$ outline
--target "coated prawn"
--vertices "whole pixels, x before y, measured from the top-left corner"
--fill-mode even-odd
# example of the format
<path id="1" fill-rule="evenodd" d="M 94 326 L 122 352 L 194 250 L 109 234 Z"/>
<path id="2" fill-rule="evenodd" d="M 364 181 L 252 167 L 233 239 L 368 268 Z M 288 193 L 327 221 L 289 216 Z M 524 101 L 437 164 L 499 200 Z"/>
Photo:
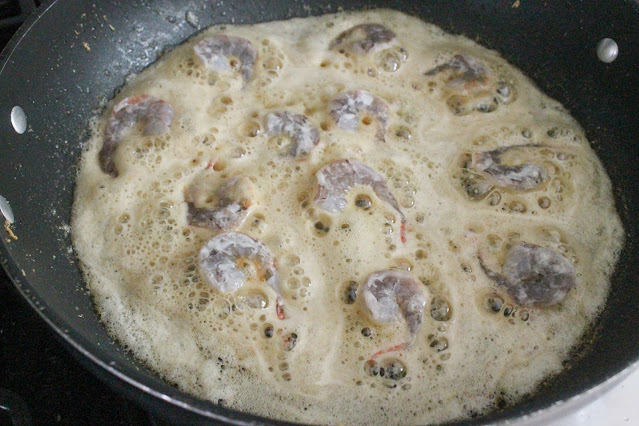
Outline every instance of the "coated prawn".
<path id="1" fill-rule="evenodd" d="M 480 264 L 486 275 L 506 290 L 509 295 L 521 306 L 535 306 L 539 307 L 550 306 L 560 302 L 565 298 L 569 290 L 576 285 L 576 278 L 574 266 L 566 257 L 550 249 L 532 244 L 521 242 L 509 249 L 506 260 L 503 266 L 503 275 L 493 271 L 486 265 L 480 252 L 479 258 Z"/>
<path id="2" fill-rule="evenodd" d="M 445 75 L 444 80 L 446 92 L 452 92 L 452 96 L 448 97 L 447 104 L 456 115 L 464 115 L 474 110 L 486 113 L 496 110 L 499 103 L 512 103 L 516 97 L 514 88 L 506 82 L 498 81 L 485 65 L 473 56 L 457 54 L 448 61 L 426 72 L 425 76 L 434 76 L 441 73 Z"/>
<path id="3" fill-rule="evenodd" d="M 523 191 L 532 190 L 537 188 L 543 183 L 546 173 L 544 168 L 540 165 L 528 163 L 513 166 L 503 165 L 500 159 L 501 155 L 510 149 L 522 147 L 523 146 L 512 146 L 499 148 L 491 151 L 473 153 L 472 158 L 472 167 L 485 177 L 498 186 Z M 537 147 L 535 144 L 528 147 Z"/>
<path id="4" fill-rule="evenodd" d="M 370 186 L 375 194 L 383 201 L 389 204 L 401 217 L 401 241 L 405 242 L 404 232 L 406 219 L 397 201 L 390 191 L 383 176 L 360 161 L 344 159 L 335 161 L 321 168 L 316 174 L 318 189 L 314 199 L 315 203 L 323 210 L 333 213 L 344 211 L 347 203 L 346 194 L 356 185 L 363 185 Z"/>
<path id="5" fill-rule="evenodd" d="M 301 157 L 310 153 L 314 146 L 318 144 L 320 137 L 318 129 L 311 124 L 306 116 L 282 111 L 269 113 L 266 117 L 266 125 L 267 133 L 271 135 L 278 134 L 286 134 L 293 142 L 290 152 L 296 157 Z"/>
<path id="6" fill-rule="evenodd" d="M 285 319 L 279 286 L 279 276 L 275 264 L 275 259 L 269 248 L 261 242 L 241 233 L 233 232 L 225 232 L 217 235 L 204 244 L 199 253 L 199 260 L 200 272 L 205 282 L 206 282 L 221 293 L 228 293 L 236 291 L 243 285 L 247 278 L 244 272 L 240 267 L 242 259 L 250 261 L 256 266 L 258 278 L 263 281 L 274 290 L 277 296 L 276 310 L 278 318 Z"/>
<path id="7" fill-rule="evenodd" d="M 479 90 L 487 88 L 489 80 L 488 77 L 488 70 L 484 64 L 472 56 L 468 55 L 458 55 L 454 56 L 448 61 L 426 72 L 425 75 L 432 76 L 444 72 L 449 72 L 449 77 L 446 81 L 447 86 L 454 88 L 461 94 L 470 94 Z"/>
<path id="8" fill-rule="evenodd" d="M 126 131 L 133 127 L 138 120 L 145 119 L 144 135 L 155 135 L 164 132 L 170 125 L 174 115 L 174 111 L 171 105 L 164 101 L 149 95 L 138 95 L 125 98 L 114 106 L 106 127 L 103 145 L 98 156 L 100 167 L 103 172 L 113 177 L 117 177 L 119 173 L 114 161 L 115 151 Z"/>
<path id="9" fill-rule="evenodd" d="M 360 112 L 367 112 L 373 115 L 377 120 L 377 127 L 376 138 L 381 141 L 385 141 L 386 126 L 388 118 L 389 109 L 385 102 L 381 99 L 364 90 L 349 90 L 341 93 L 329 102 L 330 116 L 339 128 L 354 131 L 358 129 Z"/>
<path id="10" fill-rule="evenodd" d="M 382 350 L 373 355 L 371 359 L 385 353 L 410 347 L 414 341 L 423 321 L 426 299 L 422 292 L 420 281 L 408 272 L 400 270 L 384 270 L 371 273 L 365 281 L 360 284 L 357 297 L 360 299 L 366 315 L 373 321 L 384 324 L 392 323 L 402 317 L 406 323 L 410 336 L 410 340 L 401 344 Z"/>
<path id="11" fill-rule="evenodd" d="M 250 80 L 257 57 L 257 51 L 249 40 L 240 37 L 223 35 L 217 35 L 203 39 L 194 46 L 194 50 L 197 55 L 210 70 L 227 70 L 236 67 L 236 60 L 240 62 L 240 72 L 245 83 Z"/>
<path id="12" fill-rule="evenodd" d="M 240 226 L 249 214 L 251 208 L 255 203 L 257 196 L 257 191 L 253 183 L 247 177 L 236 177 L 229 180 L 219 187 L 215 192 L 217 199 L 217 203 L 215 207 L 209 208 L 198 207 L 196 201 L 199 192 L 203 192 L 196 184 L 185 191 L 185 200 L 187 204 L 187 220 L 189 225 L 206 228 L 216 231 L 225 231 Z"/>
<path id="13" fill-rule="evenodd" d="M 348 49 L 359 54 L 366 54 L 373 50 L 380 50 L 392 44 L 395 40 L 396 34 L 382 25 L 377 23 L 366 23 L 357 25 L 343 32 L 334 39 L 329 45 L 329 49 Z"/>

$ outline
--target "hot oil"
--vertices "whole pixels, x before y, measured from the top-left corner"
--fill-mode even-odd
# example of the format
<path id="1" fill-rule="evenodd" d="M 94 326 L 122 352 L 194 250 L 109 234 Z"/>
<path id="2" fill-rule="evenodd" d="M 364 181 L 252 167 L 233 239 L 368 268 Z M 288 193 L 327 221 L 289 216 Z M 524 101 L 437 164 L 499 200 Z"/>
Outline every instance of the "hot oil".
<path id="1" fill-rule="evenodd" d="M 430 423 L 474 416 L 519 399 L 549 375 L 559 372 L 571 349 L 604 305 L 609 281 L 624 235 L 612 200 L 610 182 L 577 123 L 564 110 L 494 52 L 396 11 L 376 10 L 245 26 L 212 27 L 173 51 L 129 83 L 110 106 L 128 95 L 147 93 L 171 103 L 176 113 L 168 132 L 145 137 L 137 126 L 125 135 L 115 155 L 121 175 L 114 179 L 102 173 L 96 160 L 110 108 L 94 130 L 79 171 L 72 227 L 74 243 L 98 310 L 112 335 L 152 368 L 185 391 L 232 408 L 278 419 L 316 423 Z M 287 319 L 277 319 L 274 291 L 258 279 L 254 264 L 244 265 L 250 278 L 238 292 L 221 295 L 202 281 L 196 258 L 201 247 L 216 232 L 187 225 L 184 191 L 203 173 L 210 188 L 236 176 L 248 177 L 257 189 L 257 202 L 238 230 L 266 244 L 276 256 Z M 520 308 L 483 273 L 476 257 L 481 249 L 496 268 L 509 247 L 521 240 L 562 252 L 576 267 L 578 284 L 561 304 L 546 308 Z M 420 279 L 427 302 L 424 322 L 412 347 L 370 360 L 373 353 L 409 338 L 403 322 L 383 326 L 367 319 L 353 290 L 373 271 L 393 268 L 408 270 Z M 521 193 L 495 188 L 479 197 L 468 196 L 463 156 L 478 151 L 523 144 L 544 146 L 504 157 L 508 162 L 537 161 L 553 172 L 540 190 Z M 516 99 L 491 108 L 457 103 L 454 110 L 442 81 L 423 75 L 460 51 L 481 59 L 516 92 Z M 406 242 L 402 242 L 400 215 L 365 185 L 350 190 L 344 212 L 328 213 L 315 206 L 316 172 L 327 163 L 344 158 L 359 160 L 383 175 L 407 219 Z M 249 39 L 258 52 L 253 78 L 245 84 L 236 70 L 212 72 L 193 54 L 193 45 L 203 37 L 221 32 Z M 356 132 L 338 128 L 329 116 L 328 102 L 344 90 L 366 90 L 388 103 L 389 116 L 385 142 L 376 139 L 376 117 L 363 118 Z M 320 142 L 304 160 L 289 156 L 291 139 L 266 134 L 265 115 L 278 109 L 305 115 L 320 131 Z M 340 32 L 363 22 L 380 22 L 397 34 L 396 45 L 361 57 L 326 48 Z"/>

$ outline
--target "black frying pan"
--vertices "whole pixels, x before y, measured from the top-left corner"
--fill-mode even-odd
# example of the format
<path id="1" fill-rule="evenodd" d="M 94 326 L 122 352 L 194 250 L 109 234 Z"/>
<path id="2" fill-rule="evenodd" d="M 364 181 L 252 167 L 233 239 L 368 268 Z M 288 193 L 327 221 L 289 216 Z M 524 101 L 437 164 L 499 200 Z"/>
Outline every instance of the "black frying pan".
<path id="1" fill-rule="evenodd" d="M 0 63 L 0 193 L 9 200 L 15 213 L 17 241 L 8 242 L 6 232 L 1 229 L 0 261 L 21 293 L 89 369 L 108 383 L 175 421 L 192 423 L 219 420 L 234 422 L 266 421 L 188 396 L 161 380 L 112 341 L 97 318 L 86 290 L 64 226 L 69 221 L 76 165 L 89 120 L 131 75 L 154 61 L 165 47 L 178 44 L 198 30 L 184 21 L 188 10 L 202 28 L 214 23 L 251 23 L 338 11 L 335 1 L 276 0 L 268 2 L 245 0 L 211 2 L 158 0 L 101 1 L 59 0 L 43 5 L 23 26 L 2 53 Z M 639 204 L 637 159 L 639 155 L 639 5 L 634 1 L 506 0 L 376 1 L 350 0 L 340 5 L 345 9 L 390 7 L 411 13 L 455 33 L 461 33 L 498 52 L 536 81 L 543 91 L 562 102 L 581 123 L 613 181 L 616 202 L 629 237 L 613 279 L 608 305 L 584 345 L 577 348 L 565 371 L 544 383 L 538 392 L 517 405 L 475 420 L 483 423 L 526 415 L 569 399 L 568 408 L 588 400 L 584 391 L 608 387 L 639 361 L 639 259 L 636 250 Z M 595 51 L 598 40 L 610 36 L 619 44 L 619 58 L 609 65 L 598 61 Z M 9 117 L 14 106 L 23 107 L 29 127 L 23 135 L 15 132 Z"/>

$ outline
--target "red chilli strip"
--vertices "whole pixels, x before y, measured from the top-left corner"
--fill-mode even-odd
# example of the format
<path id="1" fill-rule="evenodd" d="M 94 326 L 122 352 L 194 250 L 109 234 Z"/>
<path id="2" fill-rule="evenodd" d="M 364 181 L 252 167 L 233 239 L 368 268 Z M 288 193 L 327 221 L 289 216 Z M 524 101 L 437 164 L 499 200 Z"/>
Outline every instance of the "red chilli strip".
<path id="1" fill-rule="evenodd" d="M 400 227 L 400 238 L 402 242 L 402 243 L 406 243 L 406 229 L 405 224 L 403 221 Z"/>

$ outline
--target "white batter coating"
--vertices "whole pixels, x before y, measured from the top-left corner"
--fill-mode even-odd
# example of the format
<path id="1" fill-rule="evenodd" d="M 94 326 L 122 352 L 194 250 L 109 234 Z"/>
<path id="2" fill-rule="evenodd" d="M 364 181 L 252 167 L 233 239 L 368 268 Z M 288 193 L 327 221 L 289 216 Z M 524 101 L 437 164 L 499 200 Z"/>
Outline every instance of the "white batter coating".
<path id="1" fill-rule="evenodd" d="M 610 181 L 580 127 L 558 103 L 550 99 L 496 53 L 409 16 L 387 9 L 253 25 L 212 27 L 172 51 L 125 86 L 96 124 L 79 167 L 72 225 L 73 241 L 98 311 L 112 335 L 158 373 L 187 392 L 233 408 L 273 418 L 312 423 L 370 424 L 439 422 L 484 413 L 499 404 L 515 402 L 549 375 L 558 373 L 572 348 L 605 304 L 611 274 L 623 243 L 623 230 L 612 200 Z M 284 313 L 279 320 L 275 293 L 259 264 L 239 257 L 235 265 L 246 279 L 238 290 L 223 294 L 203 281 L 197 256 L 205 243 L 220 232 L 214 227 L 188 225 L 185 192 L 191 187 L 210 188 L 211 198 L 201 191 L 192 208 L 219 208 L 221 195 L 215 190 L 236 178 L 248 178 L 253 183 L 250 204 L 241 204 L 246 218 L 224 232 L 239 232 L 263 243 L 274 257 Z M 521 307 L 483 271 L 478 259 L 479 252 L 487 269 L 500 274 L 510 248 L 519 243 L 538 245 L 560 253 L 574 265 L 576 283 L 561 303 L 546 307 Z M 412 339 L 404 319 L 376 324 L 355 297 L 356 288 L 372 273 L 396 268 L 408 271 L 422 283 L 421 291 L 426 303 L 424 318 L 411 345 L 398 345 Z M 144 134 L 144 120 L 122 133 L 113 157 L 118 177 L 102 172 L 98 158 L 113 105 L 130 96 L 144 94 L 169 103 L 174 113 L 168 129 L 158 134 Z M 332 161 L 357 160 L 382 176 L 399 209 L 378 197 L 370 184 L 349 186 L 343 211 L 327 211 L 316 206 L 317 172 Z M 292 140 L 286 132 L 266 132 L 266 117 L 278 111 L 302 115 L 319 133 L 319 142 L 301 156 L 291 155 Z M 360 125 L 342 128 L 331 115 L 331 100 L 350 91 L 365 91 L 385 102 L 385 123 L 364 108 L 357 116 Z M 520 181 L 526 169 L 515 166 L 535 163 L 544 169 L 542 184 L 517 187 L 473 167 L 473 154 L 518 145 L 501 153 L 499 163 Z M 227 67 L 208 68 L 194 50 L 195 43 L 219 33 L 218 41 L 245 39 L 240 48 L 220 46 L 219 53 L 243 55 L 243 61 L 229 57 Z M 372 27 L 381 45 L 359 43 L 368 49 L 352 49 L 332 42 L 343 32 L 361 23 L 383 24 L 347 33 L 350 44 Z M 235 205 L 231 195 L 222 204 Z"/>

